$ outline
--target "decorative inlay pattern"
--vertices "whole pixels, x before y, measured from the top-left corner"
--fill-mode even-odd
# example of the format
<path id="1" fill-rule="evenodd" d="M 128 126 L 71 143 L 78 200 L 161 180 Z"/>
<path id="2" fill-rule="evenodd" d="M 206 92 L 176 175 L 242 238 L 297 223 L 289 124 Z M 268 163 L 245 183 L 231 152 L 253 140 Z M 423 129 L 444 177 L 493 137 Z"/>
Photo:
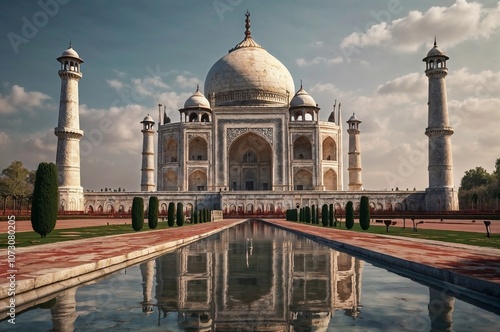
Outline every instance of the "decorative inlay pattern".
<path id="1" fill-rule="evenodd" d="M 273 128 L 227 128 L 227 146 L 230 146 L 231 144 L 234 140 L 235 139 L 242 134 L 249 132 L 255 133 L 260 135 L 264 137 L 269 143 L 273 144 Z"/>

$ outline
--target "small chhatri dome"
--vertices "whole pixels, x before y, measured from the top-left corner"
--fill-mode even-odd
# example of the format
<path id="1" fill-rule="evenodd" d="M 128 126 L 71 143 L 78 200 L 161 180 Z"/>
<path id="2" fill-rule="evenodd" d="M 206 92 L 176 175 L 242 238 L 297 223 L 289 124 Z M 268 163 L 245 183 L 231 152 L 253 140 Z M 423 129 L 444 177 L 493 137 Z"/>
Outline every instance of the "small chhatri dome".
<path id="1" fill-rule="evenodd" d="M 300 88 L 297 92 L 292 99 L 290 103 L 290 108 L 303 107 L 317 107 L 317 105 L 314 99 L 303 89 L 302 84 L 301 84 Z"/>
<path id="2" fill-rule="evenodd" d="M 69 46 L 61 55 L 57 60 L 59 60 L 63 58 L 72 58 L 77 59 L 82 63 L 84 62 L 79 56 L 77 52 L 73 49 L 70 42 Z"/>
<path id="3" fill-rule="evenodd" d="M 140 122 L 142 123 L 154 123 L 154 121 L 152 117 L 148 114 L 143 120 L 143 121 Z"/>
<path id="4" fill-rule="evenodd" d="M 445 59 L 449 59 L 444 53 L 437 45 L 437 42 L 435 37 L 434 42 L 434 47 L 428 52 L 427 56 L 422 60 L 425 61 L 431 57 L 444 57 Z"/>
<path id="5" fill-rule="evenodd" d="M 361 122 L 356 116 L 354 112 L 353 114 L 349 119 L 347 122 L 349 123 L 350 122 L 356 122 L 361 123 Z"/>
<path id="6" fill-rule="evenodd" d="M 184 105 L 184 108 L 203 108 L 210 109 L 210 104 L 206 97 L 199 91 L 199 84 L 195 93 L 187 99 Z"/>

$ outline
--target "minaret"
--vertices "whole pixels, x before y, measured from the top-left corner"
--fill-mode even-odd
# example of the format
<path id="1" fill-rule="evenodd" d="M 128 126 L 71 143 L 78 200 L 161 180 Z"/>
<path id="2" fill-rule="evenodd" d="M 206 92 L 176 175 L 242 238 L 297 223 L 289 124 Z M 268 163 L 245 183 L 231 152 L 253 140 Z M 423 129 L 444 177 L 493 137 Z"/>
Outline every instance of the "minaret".
<path id="1" fill-rule="evenodd" d="M 358 120 L 354 113 L 347 122 L 348 123 L 349 145 L 348 153 L 349 157 L 349 164 L 348 168 L 349 174 L 349 191 L 358 191 L 362 190 L 361 167 L 361 161 L 360 146 L 359 135 L 360 133 L 359 128 L 360 120 Z"/>
<path id="2" fill-rule="evenodd" d="M 458 209 L 458 196 L 453 187 L 453 168 L 451 138 L 453 131 L 449 124 L 445 78 L 447 74 L 448 70 L 446 66 L 446 62 L 449 58 L 438 47 L 435 39 L 434 46 L 423 60 L 426 64 L 426 68 L 425 73 L 428 78 L 428 126 L 425 133 L 429 138 L 428 159 L 429 186 L 426 190 L 426 211 L 449 211 Z"/>
<path id="3" fill-rule="evenodd" d="M 343 168 L 343 155 L 344 155 L 342 151 L 343 149 L 343 143 L 342 132 L 343 130 L 342 125 L 341 108 L 341 104 L 339 101 L 338 110 L 338 114 L 337 118 L 339 129 L 339 140 L 338 138 L 340 154 L 339 155 L 339 166 L 338 166 L 340 178 L 340 190 L 342 191 L 344 190 L 343 183 L 344 185 L 343 179 L 344 175 Z"/>
<path id="4" fill-rule="evenodd" d="M 83 189 L 80 184 L 80 140 L 83 135 L 83 131 L 79 127 L 79 102 L 78 83 L 82 76 L 80 70 L 80 66 L 83 62 L 76 51 L 72 49 L 71 45 L 56 59 L 62 64 L 58 73 L 61 79 L 61 87 L 58 126 L 53 130 L 58 139 L 57 146 L 56 163 L 58 170 L 58 178 L 60 210 L 73 211 L 84 211 L 83 193 Z"/>
<path id="5" fill-rule="evenodd" d="M 154 122 L 151 116 L 148 114 L 141 123 L 143 124 L 143 128 L 141 132 L 143 133 L 143 144 L 142 157 L 141 180 L 141 191 L 155 191 L 154 174 L 154 144 L 153 140 L 154 136 L 154 129 L 153 131 Z"/>

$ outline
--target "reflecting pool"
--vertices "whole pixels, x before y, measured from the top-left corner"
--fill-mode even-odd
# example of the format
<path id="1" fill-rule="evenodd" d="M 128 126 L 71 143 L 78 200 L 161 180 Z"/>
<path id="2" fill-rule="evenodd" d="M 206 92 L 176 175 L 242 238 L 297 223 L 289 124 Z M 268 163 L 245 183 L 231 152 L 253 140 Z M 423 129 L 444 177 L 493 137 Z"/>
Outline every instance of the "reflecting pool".
<path id="1" fill-rule="evenodd" d="M 251 221 L 162 256 L 117 272 L 99 280 L 66 290 L 16 316 L 16 326 L 0 321 L 0 331 L 173 331 L 494 331 L 500 329 L 500 318 L 498 308 L 480 304 L 476 306 L 460 299 L 461 295 L 454 287 L 436 288 L 412 280 L 349 255 L 324 246 L 312 241 L 256 221 Z"/>

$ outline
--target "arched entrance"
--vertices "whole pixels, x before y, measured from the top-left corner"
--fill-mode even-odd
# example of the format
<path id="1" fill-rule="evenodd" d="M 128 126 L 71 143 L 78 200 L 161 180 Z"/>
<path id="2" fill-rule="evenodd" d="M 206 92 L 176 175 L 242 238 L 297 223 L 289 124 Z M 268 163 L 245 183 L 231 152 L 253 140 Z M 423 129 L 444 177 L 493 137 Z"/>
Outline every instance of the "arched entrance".
<path id="1" fill-rule="evenodd" d="M 195 171 L 189 175 L 189 186 L 188 190 L 191 191 L 203 191 L 207 190 L 207 177 L 205 173 L 199 170 Z"/>
<path id="2" fill-rule="evenodd" d="M 325 171 L 323 182 L 324 182 L 325 190 L 337 190 L 337 176 L 334 170 L 331 169 L 326 172 Z"/>
<path id="3" fill-rule="evenodd" d="M 237 138 L 231 145 L 229 149 L 228 161 L 229 167 L 229 187 L 233 190 L 272 190 L 272 146 L 262 137 L 254 133 L 247 133 Z"/>

